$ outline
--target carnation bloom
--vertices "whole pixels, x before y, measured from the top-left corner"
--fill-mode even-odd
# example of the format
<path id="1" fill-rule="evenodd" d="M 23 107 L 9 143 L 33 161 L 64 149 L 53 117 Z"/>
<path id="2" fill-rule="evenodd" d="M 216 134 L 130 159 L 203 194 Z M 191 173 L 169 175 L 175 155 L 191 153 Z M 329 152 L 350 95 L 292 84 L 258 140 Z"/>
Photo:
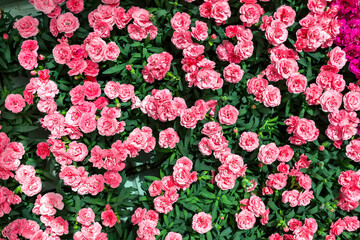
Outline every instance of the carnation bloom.
<path id="1" fill-rule="evenodd" d="M 240 147 L 249 152 L 251 152 L 255 150 L 259 145 L 259 141 L 258 136 L 256 133 L 250 132 L 243 132 L 240 137 L 239 143 Z"/>
<path id="2" fill-rule="evenodd" d="M 246 210 L 242 210 L 239 214 L 235 214 L 235 216 L 238 228 L 242 230 L 246 230 L 251 229 L 254 225 L 256 221 L 256 219 L 253 213 L 245 209 Z"/>
<path id="3" fill-rule="evenodd" d="M 226 106 L 220 109 L 219 112 L 219 119 L 220 123 L 227 125 L 232 125 L 236 123 L 236 121 L 238 118 L 239 111 L 233 106 L 231 105 L 226 105 Z"/>
<path id="4" fill-rule="evenodd" d="M 207 214 L 203 212 L 199 212 L 201 213 L 196 214 L 193 216 L 192 227 L 195 231 L 201 234 L 203 234 L 211 230 L 212 228 L 212 218 L 210 214 Z"/>
<path id="5" fill-rule="evenodd" d="M 17 113 L 21 112 L 26 105 L 25 101 L 21 95 L 19 94 L 10 94 L 6 97 L 5 102 L 5 106 L 7 110 L 14 112 L 12 113 Z"/>
<path id="6" fill-rule="evenodd" d="M 14 23 L 14 28 L 18 30 L 21 37 L 26 38 L 28 38 L 37 35 L 37 34 L 39 30 L 37 26 L 39 25 L 39 21 L 37 19 L 30 16 L 26 16 L 18 20 Z"/>
<path id="7" fill-rule="evenodd" d="M 79 28 L 80 24 L 78 18 L 74 16 L 71 12 L 66 12 L 68 13 L 61 14 L 57 19 L 57 27 L 59 32 L 63 32 L 68 34 L 72 34 L 74 32 Z"/>
<path id="8" fill-rule="evenodd" d="M 107 210 L 101 213 L 101 219 L 103 220 L 103 224 L 104 226 L 113 227 L 116 223 L 118 221 L 117 217 L 112 209 L 107 209 Z"/>

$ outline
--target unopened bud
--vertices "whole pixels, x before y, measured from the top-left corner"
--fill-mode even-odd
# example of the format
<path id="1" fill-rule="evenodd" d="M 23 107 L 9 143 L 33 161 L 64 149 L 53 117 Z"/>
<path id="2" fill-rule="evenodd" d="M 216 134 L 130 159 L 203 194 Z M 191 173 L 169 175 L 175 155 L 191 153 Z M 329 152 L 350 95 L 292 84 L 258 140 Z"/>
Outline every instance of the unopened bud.
<path id="1" fill-rule="evenodd" d="M 215 40 L 217 37 L 217 35 L 216 34 L 212 34 L 211 37 L 211 39 Z"/>
<path id="2" fill-rule="evenodd" d="M 132 68 L 132 66 L 128 64 L 127 66 L 126 64 L 126 70 L 130 71 Z"/>
<path id="3" fill-rule="evenodd" d="M 38 56 L 39 60 L 44 60 L 45 58 L 45 56 L 41 54 Z"/>
<path id="4" fill-rule="evenodd" d="M 3 39 L 7 40 L 9 37 L 9 35 L 5 33 L 3 35 Z"/>

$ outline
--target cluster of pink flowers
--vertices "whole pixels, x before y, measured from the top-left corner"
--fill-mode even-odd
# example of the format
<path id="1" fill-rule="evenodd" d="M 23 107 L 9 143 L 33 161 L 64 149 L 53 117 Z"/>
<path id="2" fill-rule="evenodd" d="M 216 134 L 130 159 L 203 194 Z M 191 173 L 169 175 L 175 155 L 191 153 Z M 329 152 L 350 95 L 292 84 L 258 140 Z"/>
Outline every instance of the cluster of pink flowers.
<path id="1" fill-rule="evenodd" d="M 278 173 L 270 174 L 266 183 L 266 187 L 263 188 L 262 192 L 264 195 L 268 195 L 273 194 L 273 189 L 280 190 L 286 187 L 288 178 L 291 177 L 296 177 L 296 182 L 306 191 L 300 192 L 296 189 L 294 190 L 284 191 L 282 194 L 282 203 L 289 203 L 291 207 L 302 206 L 307 206 L 314 197 L 312 191 L 310 191 L 312 184 L 311 178 L 307 174 L 303 174 L 300 170 L 303 168 L 309 168 L 310 162 L 306 155 L 302 154 L 299 160 L 295 163 L 295 167 L 290 170 L 290 166 L 284 162 L 289 162 L 293 158 L 294 152 L 288 144 L 279 148 L 278 152 L 273 145 L 273 151 L 270 151 L 270 144 L 266 145 L 262 145 L 265 147 L 269 147 L 269 151 L 270 155 L 273 155 L 277 152 L 279 153 L 277 158 L 281 163 L 277 167 Z"/>
<path id="2" fill-rule="evenodd" d="M 311 218 L 305 218 L 304 226 L 300 220 L 298 220 L 293 218 L 288 221 L 286 228 L 287 232 L 289 230 L 293 232 L 293 234 L 284 234 L 282 237 L 281 235 L 277 233 L 273 234 L 269 237 L 269 240 L 273 240 L 294 239 L 301 239 L 312 240 L 314 235 L 317 231 L 318 229 L 318 225 L 315 219 Z"/>
<path id="3" fill-rule="evenodd" d="M 160 233 L 159 229 L 156 228 L 159 218 L 158 212 L 151 210 L 147 211 L 145 208 L 143 209 L 139 207 L 135 211 L 131 218 L 131 222 L 135 225 L 138 224 L 139 228 L 137 231 L 137 239 L 140 240 L 156 240 L 155 235 L 159 235 Z"/>
<path id="4" fill-rule="evenodd" d="M 360 196 L 360 171 L 356 172 L 352 170 L 347 170 L 349 171 L 342 172 L 339 177 L 338 180 L 339 184 L 342 186 L 340 190 L 338 207 L 345 211 L 349 211 L 354 209 L 358 207 L 359 206 Z"/>
<path id="5" fill-rule="evenodd" d="M 83 161 L 88 154 L 88 150 L 85 144 L 79 142 L 73 141 L 68 144 L 68 146 L 65 146 L 64 142 L 60 140 L 55 140 L 51 141 L 48 141 L 52 144 L 50 149 L 57 162 L 61 165 L 67 165 L 72 164 L 73 161 L 78 162 L 79 162 Z"/>
<path id="6" fill-rule="evenodd" d="M 261 74 L 248 80 L 247 83 L 247 92 L 250 94 L 254 94 L 255 98 L 255 100 L 261 103 L 263 102 L 266 107 L 275 107 L 280 105 L 281 101 L 281 95 L 280 90 L 276 87 L 272 85 L 269 85 L 267 80 L 262 77 L 265 76 Z"/>
<path id="7" fill-rule="evenodd" d="M 110 33 L 113 29 L 115 23 L 119 29 L 123 29 L 130 21 L 132 18 L 131 11 L 126 12 L 124 8 L 112 4 L 112 5 L 105 4 L 100 4 L 96 9 L 89 13 L 88 17 L 89 25 L 101 38 L 110 38 Z M 131 10 L 135 10 L 134 8 Z"/>
<path id="8" fill-rule="evenodd" d="M 275 143 L 270 143 L 266 145 L 262 145 L 260 148 L 257 156 L 259 160 L 260 161 L 265 164 L 271 164 L 277 160 L 277 159 L 282 162 L 286 162 L 290 161 L 293 156 L 294 152 L 293 151 L 288 145 L 278 148 Z"/>
<path id="9" fill-rule="evenodd" d="M 153 25 L 152 21 L 150 21 L 150 15 L 148 11 L 144 9 L 136 7 L 132 7 L 128 12 L 130 12 L 132 18 L 134 19 L 133 24 L 129 24 L 127 29 L 129 33 L 129 37 L 134 40 L 139 41 L 146 39 L 148 35 L 151 40 L 155 39 L 157 35 L 157 27 Z"/>
<path id="10" fill-rule="evenodd" d="M 30 16 L 24 16 L 24 17 L 20 19 L 15 22 L 13 27 L 18 30 L 21 37 L 24 38 L 29 38 L 35 36 L 36 36 L 39 31 L 38 27 L 39 23 L 38 19 L 34 18 Z"/>
<path id="11" fill-rule="evenodd" d="M 21 46 L 21 50 L 18 55 L 19 64 L 25 69 L 27 70 L 31 70 L 37 67 L 38 66 L 38 62 L 37 61 L 38 55 L 37 51 L 39 47 L 38 44 L 39 43 L 35 40 L 27 40 L 23 42 Z"/>
<path id="12" fill-rule="evenodd" d="M 269 43 L 275 46 L 277 46 L 283 43 L 287 40 L 288 34 L 287 27 L 289 27 L 294 24 L 296 13 L 291 7 L 285 5 L 281 5 L 274 14 L 274 18 L 271 16 L 264 15 L 262 18 L 263 24 L 259 27 L 264 31 L 265 29 L 265 36 Z"/>
<path id="13" fill-rule="evenodd" d="M 135 99 L 134 86 L 130 84 L 121 84 L 118 82 L 108 81 L 105 86 L 104 91 L 105 95 L 110 99 L 121 98 L 119 99 L 123 102 L 126 102 L 130 100 L 131 99 Z"/>
<path id="14" fill-rule="evenodd" d="M 237 43 L 235 47 L 229 40 L 225 40 L 217 47 L 216 52 L 217 55 L 220 61 L 228 61 L 231 63 L 239 63 L 243 60 L 247 59 L 253 55 L 254 47 L 252 40 L 253 35 L 250 29 L 246 29 L 243 25 L 231 25 L 226 27 L 226 31 L 225 35 L 229 38 L 237 38 Z M 229 66 L 234 66 L 230 64 Z M 225 78 L 225 73 L 224 75 Z M 224 71 L 225 72 L 225 68 Z"/>
<path id="15" fill-rule="evenodd" d="M 20 161 L 25 153 L 22 143 L 18 142 L 11 142 L 7 135 L 1 131 L 0 136 L 0 178 L 6 181 L 10 177 L 14 177 L 13 171 L 15 171 L 15 178 L 21 185 L 22 183 L 21 189 L 24 194 L 28 196 L 33 196 L 40 192 L 42 188 L 41 178 L 35 176 L 35 170 L 32 166 L 28 165 L 20 165 L 21 163 Z"/>
<path id="16" fill-rule="evenodd" d="M 61 9 L 60 4 L 61 4 L 66 0 L 32 0 L 28 2 L 34 6 L 34 8 L 37 10 L 42 12 L 48 16 L 50 18 L 54 18 L 61 14 Z M 70 0 L 66 1 L 71 3 L 66 3 L 70 11 L 70 9 L 71 7 L 68 6 L 73 5 L 74 5 L 74 0 Z M 81 0 L 78 2 L 83 1 Z"/>
<path id="17" fill-rule="evenodd" d="M 41 222 L 46 226 L 45 232 L 39 229 L 34 234 L 33 239 L 49 239 L 51 236 L 51 239 L 60 239 L 61 235 L 68 234 L 68 222 L 61 217 L 53 217 L 56 213 L 56 209 L 61 210 L 64 208 L 63 198 L 59 193 L 48 192 L 44 196 L 38 195 L 33 208 L 31 211 L 37 215 L 41 215 L 40 218 Z"/>
<path id="18" fill-rule="evenodd" d="M 169 148 L 173 149 L 180 140 L 180 139 L 176 131 L 172 128 L 167 128 L 159 133 L 159 137 L 158 142 L 160 147 L 163 148 Z"/>
<path id="19" fill-rule="evenodd" d="M 325 132 L 329 139 L 335 142 L 334 143 L 335 147 L 340 148 L 344 140 L 350 140 L 357 132 L 357 127 L 360 121 L 355 112 L 360 110 L 360 87 L 352 83 L 347 86 L 350 91 L 343 96 L 342 92 L 345 90 L 346 83 L 342 75 L 338 73 L 340 69 L 344 67 L 347 61 L 346 58 L 346 54 L 340 47 L 336 47 L 326 54 L 329 58 L 327 65 L 323 66 L 319 74 L 316 79 L 316 83 L 311 84 L 305 91 L 306 99 L 309 105 L 316 105 L 321 104 L 322 110 L 325 112 L 330 112 L 328 118 L 330 123 Z M 343 102 L 345 110 L 339 110 Z"/>
<path id="20" fill-rule="evenodd" d="M 39 226 L 37 222 L 31 220 L 21 219 L 16 219 L 6 226 L 2 231 L 2 236 L 10 240 L 11 239 L 20 239 L 17 237 L 22 237 L 25 239 L 37 239 L 33 236 L 36 236 L 37 232 L 41 231 Z M 52 239 L 57 240 L 57 237 Z M 44 238 L 42 239 L 46 239 L 48 238 Z"/>
<path id="21" fill-rule="evenodd" d="M 97 120 L 97 128 L 99 132 L 100 135 L 105 136 L 111 136 L 120 133 L 124 131 L 125 121 L 119 122 L 115 119 L 121 117 L 121 109 L 114 107 L 110 108 L 106 106 L 102 109 L 101 113 L 101 117 Z"/>
<path id="22" fill-rule="evenodd" d="M 173 168 L 173 176 L 164 176 L 160 182 L 160 180 L 156 180 L 150 185 L 149 189 L 149 193 L 151 197 L 157 196 L 154 200 L 154 207 L 157 212 L 166 214 L 173 209 L 172 205 L 178 200 L 179 196 L 176 192 L 180 189 L 185 190 L 190 187 L 193 182 L 197 181 L 197 172 L 195 171 L 191 172 L 193 164 L 191 160 L 186 157 L 182 157 L 176 161 L 176 163 Z M 162 191 L 164 191 L 164 195 L 161 195 Z"/>
<path id="23" fill-rule="evenodd" d="M 36 176 L 36 172 L 33 166 L 29 165 L 21 165 L 16 169 L 15 173 L 15 179 L 22 185 L 21 189 L 24 194 L 28 196 L 33 196 L 37 194 L 41 191 L 42 187 L 42 185 L 41 178 Z"/>
<path id="24" fill-rule="evenodd" d="M 98 67 L 98 63 L 107 60 L 111 61 L 115 61 L 120 54 L 120 50 L 115 42 L 111 42 L 107 43 L 101 38 L 97 32 L 94 32 L 89 34 L 82 45 L 68 45 L 67 39 L 63 38 L 59 41 L 60 43 L 54 47 L 53 52 L 54 59 L 57 63 L 62 64 L 66 64 L 70 69 L 68 73 L 71 76 L 82 74 L 84 73 L 86 76 L 90 76 L 94 77 L 98 75 L 99 71 Z M 91 59 L 86 59 L 88 57 Z"/>
<path id="25" fill-rule="evenodd" d="M 170 70 L 171 62 L 173 58 L 172 55 L 166 52 L 163 52 L 159 54 L 154 54 L 150 56 L 147 60 L 147 64 L 142 71 L 142 74 L 145 81 L 149 83 L 153 83 L 155 79 L 157 80 L 161 80 L 165 77 L 167 72 Z"/>
<path id="26" fill-rule="evenodd" d="M 81 195 L 90 194 L 95 196 L 96 195 L 104 190 L 104 186 L 105 180 L 103 175 L 99 174 L 93 175 L 89 177 L 89 173 L 85 169 L 84 167 L 76 167 L 72 165 L 67 166 L 62 164 L 61 169 L 59 176 L 64 182 L 64 184 L 71 187 L 71 189 Z"/>
<path id="27" fill-rule="evenodd" d="M 190 46 L 186 48 L 183 52 L 184 58 L 182 61 L 183 65 L 183 69 L 188 73 L 185 75 L 185 79 L 188 83 L 189 88 L 193 85 L 201 89 L 208 89 L 217 90 L 223 87 L 223 80 L 220 76 L 220 74 L 214 70 L 215 66 L 215 62 L 212 61 L 206 58 L 202 55 L 200 55 L 204 53 L 204 46 L 200 45 L 191 44 Z"/>
<path id="28" fill-rule="evenodd" d="M 151 117 L 155 120 L 159 120 L 163 122 L 168 121 L 172 121 L 177 117 L 187 108 L 185 100 L 183 98 L 177 97 L 173 98 L 171 92 L 167 89 L 160 90 L 152 89 L 152 95 L 148 95 L 135 107 L 140 107 L 141 111 Z"/>
<path id="29" fill-rule="evenodd" d="M 201 132 L 208 137 L 203 137 L 199 143 L 199 149 L 202 154 L 206 156 L 213 154 L 222 164 L 219 168 L 219 173 L 215 176 L 215 180 L 217 184 L 222 190 L 226 190 L 231 189 L 235 186 L 236 178 L 244 176 L 247 168 L 243 161 L 242 157 L 236 154 L 232 154 L 230 148 L 228 148 L 228 141 L 223 135 L 222 131 L 222 127 L 216 122 L 207 122 L 204 126 Z"/>
<path id="30" fill-rule="evenodd" d="M 260 197 L 253 195 L 248 199 L 244 199 L 239 202 L 240 204 L 241 212 L 234 215 L 237 223 L 238 228 L 242 230 L 247 230 L 253 228 L 256 221 L 256 217 L 261 217 L 260 221 L 262 225 L 266 225 L 268 222 L 269 217 L 270 209 L 266 209 L 264 202 L 262 201 Z"/>
<path id="31" fill-rule="evenodd" d="M 211 215 L 204 212 L 199 212 L 193 216 L 192 222 L 192 226 L 193 230 L 201 234 L 203 234 L 211 230 L 213 226 L 212 225 L 212 217 Z"/>
<path id="32" fill-rule="evenodd" d="M 205 40 L 208 36 L 207 32 L 208 28 L 205 22 L 197 21 L 195 24 L 195 28 L 192 28 L 192 32 L 188 31 L 191 23 L 190 16 L 186 13 L 181 13 L 177 12 L 171 20 L 172 27 L 175 31 L 171 40 L 175 47 L 183 50 L 182 69 L 187 73 L 185 78 L 188 83 L 189 87 L 194 85 L 201 89 L 210 89 L 214 90 L 219 89 L 223 86 L 223 80 L 220 76 L 220 74 L 214 70 L 216 63 L 208 59 L 203 55 L 205 48 L 202 44 L 193 43 L 191 36 L 198 40 Z"/>
<path id="33" fill-rule="evenodd" d="M 295 44 L 296 50 L 299 51 L 314 52 L 318 47 L 324 48 L 328 47 L 332 45 L 336 35 L 340 33 L 341 24 L 336 17 L 338 12 L 338 6 L 335 5 L 327 8 L 327 1 L 323 0 L 309 0 L 307 6 L 311 12 L 298 22 L 302 27 L 301 29 L 297 30 L 296 34 L 297 36 L 297 40 Z"/>
<path id="34" fill-rule="evenodd" d="M 226 20 L 231 17 L 231 10 L 229 5 L 228 0 L 204 0 L 204 3 L 200 5 L 199 9 L 200 13 L 200 16 L 206 18 L 213 18 L 218 25 L 225 24 Z"/>
<path id="35" fill-rule="evenodd" d="M 210 116 L 214 117 L 215 107 L 216 109 L 217 101 L 215 100 L 210 100 L 206 102 L 204 100 L 200 99 L 195 102 L 195 105 L 190 108 L 186 109 L 181 112 L 180 117 L 180 124 L 186 128 L 190 128 L 194 129 L 196 126 L 198 121 L 200 121 L 204 119 L 208 111 Z"/>
<path id="36" fill-rule="evenodd" d="M 88 239 L 97 240 L 107 240 L 107 234 L 103 232 L 101 232 L 102 228 L 102 227 L 99 222 L 95 222 L 95 214 L 91 208 L 84 208 L 80 210 L 79 210 L 77 218 L 76 216 L 76 221 L 80 223 L 82 225 L 81 227 L 81 231 L 76 232 L 73 237 L 74 240 Z"/>
<path id="37" fill-rule="evenodd" d="M 56 209 L 61 210 L 64 208 L 63 198 L 61 194 L 50 192 L 48 193 L 47 193 L 43 196 L 41 196 L 41 194 L 38 195 L 33 208 L 31 211 L 37 215 L 48 216 L 54 216 L 56 213 Z"/>
<path id="38" fill-rule="evenodd" d="M 23 93 L 25 100 L 27 104 L 33 104 L 35 93 L 39 98 L 37 105 L 38 110 L 43 113 L 50 114 L 54 113 L 57 109 L 57 105 L 55 101 L 55 97 L 59 92 L 57 85 L 54 81 L 50 80 L 50 71 L 46 69 L 45 70 L 41 70 L 37 72 L 38 77 L 31 78 L 29 83 L 27 84 Z"/>
<path id="39" fill-rule="evenodd" d="M 173 35 L 171 40 L 175 47 L 179 49 L 185 49 L 191 45 L 193 43 L 191 37 L 191 33 L 189 30 L 191 22 L 191 16 L 186 13 L 182 13 L 178 12 L 172 17 L 171 21 L 171 25 L 174 31 Z M 206 31 L 207 33 L 207 28 Z"/>
<path id="40" fill-rule="evenodd" d="M 268 80 L 276 82 L 283 79 L 286 79 L 289 92 L 295 93 L 299 93 L 304 91 L 306 86 L 306 78 L 302 75 L 298 73 L 299 67 L 296 61 L 300 59 L 298 55 L 295 50 L 287 48 L 284 44 L 274 47 L 269 50 L 271 63 L 265 70 L 265 73 Z"/>
<path id="41" fill-rule="evenodd" d="M 342 95 L 341 93 L 345 88 L 346 83 L 341 74 L 338 74 L 339 70 L 345 66 L 346 62 L 346 53 L 338 47 L 337 47 L 327 53 L 329 58 L 327 65 L 323 66 L 322 67 L 316 79 L 316 83 L 311 84 L 305 91 L 305 95 L 309 105 L 316 105 L 321 104 L 323 111 L 328 112 L 332 112 L 337 110 L 340 108 L 342 101 Z M 357 107 L 356 102 L 352 103 L 350 100 L 355 95 L 356 99 L 356 94 L 348 94 L 344 98 L 344 103 L 347 102 L 346 107 L 347 110 L 355 110 Z M 325 91 L 323 94 L 323 89 Z M 355 85 L 353 88 L 355 89 Z"/>
<path id="42" fill-rule="evenodd" d="M 360 121 L 358 117 L 357 116 L 356 112 L 343 110 L 339 110 L 341 111 L 337 111 L 331 112 L 328 116 L 328 118 L 330 123 L 328 127 L 325 132 L 329 139 L 333 140 L 335 146 L 340 147 L 343 141 L 351 139 L 357 132 L 357 127 Z M 347 147 L 347 149 L 351 149 L 350 144 Z"/>
<path id="43" fill-rule="evenodd" d="M 309 205 L 311 200 L 314 199 L 313 191 L 306 190 L 302 192 L 300 192 L 297 190 L 292 190 L 288 191 L 284 191 L 282 195 L 282 202 L 285 203 L 290 203 L 288 204 L 292 207 L 301 206 L 305 206 Z M 297 178 L 300 184 L 302 179 L 307 179 L 303 181 L 308 181 L 306 180 L 310 179 L 307 175 L 303 175 Z M 311 179 L 310 182 L 305 182 L 311 184 Z"/>
<path id="44" fill-rule="evenodd" d="M 0 217 L 3 217 L 5 213 L 6 214 L 9 214 L 11 210 L 11 207 L 9 207 L 13 204 L 18 204 L 21 202 L 21 198 L 17 195 L 15 194 L 6 187 L 0 186 Z"/>
<path id="45" fill-rule="evenodd" d="M 73 161 L 83 161 L 88 154 L 86 146 L 82 143 L 71 142 L 66 152 L 65 144 L 60 140 L 54 140 L 50 141 L 52 145 L 50 149 L 58 163 L 62 165 L 60 175 L 59 173 L 60 178 L 64 180 L 64 184 L 70 186 L 73 191 L 77 191 L 80 195 L 89 194 L 96 195 L 104 189 L 104 183 L 109 184 L 111 188 L 117 188 L 120 184 L 122 179 L 118 171 L 122 171 L 125 167 L 124 161 L 129 157 L 133 158 L 137 156 L 141 150 L 143 150 L 148 153 L 154 149 L 157 140 L 152 135 L 152 128 L 144 127 L 141 129 L 137 128 L 132 131 L 124 142 L 120 140 L 113 143 L 110 149 L 102 149 L 98 146 L 95 146 L 91 151 L 91 156 L 89 160 L 93 165 L 93 167 L 107 170 L 103 175 L 99 174 L 88 177 L 89 173 L 82 167 L 77 167 L 70 165 Z"/>
<path id="46" fill-rule="evenodd" d="M 305 118 L 300 118 L 297 116 L 290 116 L 290 118 L 289 118 L 284 121 L 286 126 L 288 126 L 287 130 L 288 134 L 292 134 L 294 135 L 289 138 L 289 140 L 291 144 L 300 145 L 305 144 L 308 142 L 314 141 L 318 138 L 319 134 L 319 129 L 315 127 L 315 122 L 311 120 L 309 120 Z"/>
<path id="47" fill-rule="evenodd" d="M 65 117 L 62 116 L 63 128 L 67 127 L 72 129 L 72 131 L 80 133 L 80 130 L 85 133 L 93 132 L 97 128 L 100 135 L 107 136 L 111 136 L 124 131 L 125 121 L 118 122 L 116 119 L 121 116 L 121 109 L 116 107 L 107 107 L 108 101 L 105 97 L 99 97 L 101 93 L 100 83 L 89 81 L 85 81 L 83 85 L 78 85 L 70 91 L 71 100 L 74 105 L 67 112 Z M 101 117 L 97 119 L 96 111 L 101 109 Z M 118 95 L 110 95 L 110 90 L 106 87 L 106 93 L 113 97 Z M 98 99 L 92 102 L 85 101 L 85 95 L 90 100 Z M 127 92 L 126 88 L 125 90 L 120 92 Z"/>
<path id="48" fill-rule="evenodd" d="M 351 217 L 347 216 L 342 219 L 340 218 L 335 222 L 332 223 L 330 229 L 330 234 L 326 236 L 326 240 L 335 240 L 337 235 L 338 237 L 344 230 L 353 232 L 359 229 L 360 227 L 360 221 L 359 221 L 357 216 L 355 216 Z"/>
<path id="49" fill-rule="evenodd" d="M 91 150 L 91 156 L 90 161 L 93 162 L 93 166 L 99 168 L 103 167 L 108 170 L 115 170 L 120 171 L 125 167 L 119 163 L 125 161 L 128 156 L 132 158 L 137 157 L 139 153 L 142 149 L 147 153 L 153 150 L 156 143 L 156 139 L 152 135 L 152 129 L 148 127 L 144 127 L 141 129 L 137 128 L 132 131 L 129 135 L 127 139 L 123 142 L 119 140 L 113 143 L 110 149 L 101 150 L 100 147 L 96 146 Z M 120 170 L 116 169 L 120 168 Z"/>

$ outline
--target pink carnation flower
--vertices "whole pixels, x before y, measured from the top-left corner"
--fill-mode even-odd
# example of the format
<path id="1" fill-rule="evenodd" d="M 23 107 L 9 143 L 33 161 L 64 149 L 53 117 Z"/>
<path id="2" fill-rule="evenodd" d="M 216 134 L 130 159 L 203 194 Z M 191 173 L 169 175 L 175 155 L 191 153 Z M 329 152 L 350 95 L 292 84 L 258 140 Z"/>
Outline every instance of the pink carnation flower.
<path id="1" fill-rule="evenodd" d="M 192 225 L 193 230 L 201 234 L 203 234 L 211 230 L 212 228 L 212 216 L 203 212 L 199 212 L 201 213 L 196 214 L 193 216 Z"/>

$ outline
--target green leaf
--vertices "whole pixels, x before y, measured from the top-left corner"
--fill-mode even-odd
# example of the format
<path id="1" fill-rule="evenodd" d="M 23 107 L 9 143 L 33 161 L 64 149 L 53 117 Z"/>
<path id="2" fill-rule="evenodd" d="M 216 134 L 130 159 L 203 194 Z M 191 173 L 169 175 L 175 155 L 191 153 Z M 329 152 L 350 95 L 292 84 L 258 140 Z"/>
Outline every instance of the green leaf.
<path id="1" fill-rule="evenodd" d="M 40 128 L 37 126 L 17 126 L 13 128 L 14 133 L 15 132 L 24 133 L 34 131 L 34 130 Z"/>
<path id="2" fill-rule="evenodd" d="M 6 45 L 6 47 L 4 53 L 5 58 L 9 64 L 11 61 L 11 53 L 9 45 Z"/>
<path id="3" fill-rule="evenodd" d="M 229 227 L 227 228 L 223 231 L 221 232 L 220 237 L 223 237 L 228 236 L 232 233 L 232 229 Z"/>
<path id="4" fill-rule="evenodd" d="M 118 73 L 125 69 L 126 63 L 118 65 L 117 65 L 107 69 L 108 70 L 103 71 L 103 74 L 111 74 Z"/>
<path id="5" fill-rule="evenodd" d="M 206 233 L 206 239 L 208 240 L 212 240 L 213 239 L 212 236 L 211 231 L 210 231 Z"/>

